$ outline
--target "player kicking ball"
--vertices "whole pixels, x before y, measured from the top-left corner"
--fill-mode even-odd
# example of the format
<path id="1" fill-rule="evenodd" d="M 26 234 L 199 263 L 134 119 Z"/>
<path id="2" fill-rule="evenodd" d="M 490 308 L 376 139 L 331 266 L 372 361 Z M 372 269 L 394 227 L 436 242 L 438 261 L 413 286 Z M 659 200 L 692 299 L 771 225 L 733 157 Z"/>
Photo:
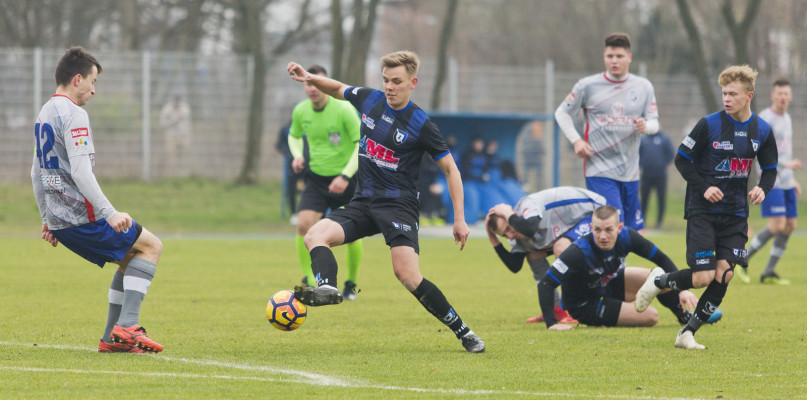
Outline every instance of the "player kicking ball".
<path id="1" fill-rule="evenodd" d="M 304 285 L 295 288 L 295 297 L 305 304 L 315 306 L 340 303 L 344 296 L 336 287 L 337 263 L 330 247 L 349 243 L 364 237 L 381 233 L 390 249 L 393 270 L 397 278 L 428 311 L 450 329 L 468 352 L 479 353 L 485 351 L 485 343 L 469 329 L 436 285 L 422 276 L 419 267 L 418 221 L 419 217 L 418 187 L 419 169 L 424 153 L 428 154 L 445 174 L 455 213 L 453 232 L 455 242 L 464 248 L 469 232 L 464 216 L 462 182 L 459 171 L 447 146 L 436 125 L 423 110 L 409 99 L 418 81 L 417 75 L 419 60 L 415 52 L 399 51 L 385 56 L 380 60 L 384 91 L 346 85 L 338 81 L 308 72 L 298 63 L 288 63 L 287 70 L 292 80 L 312 85 L 333 98 L 348 100 L 362 116 L 357 185 L 353 199 L 345 207 L 336 210 L 312 226 L 303 239 L 310 253 L 313 273 L 317 279 L 317 287 Z"/>
<path id="2" fill-rule="evenodd" d="M 152 281 L 162 250 L 162 243 L 157 237 L 137 223 L 126 212 L 117 212 L 103 193 L 94 175 L 95 151 L 87 112 L 82 108 L 95 93 L 94 85 L 102 69 L 96 58 L 80 47 L 71 47 L 58 62 L 55 75 L 57 83 L 56 93 L 41 109 L 35 125 L 35 151 L 31 173 L 33 189 L 42 220 L 41 237 L 55 247 L 60 243 L 78 255 L 102 268 L 108 262 L 119 264 L 109 290 L 109 306 L 106 327 L 97 351 L 106 353 L 123 352 L 139 353 L 163 351 L 163 346 L 148 337 L 144 328 L 139 325 L 139 314 L 142 302 Z"/>

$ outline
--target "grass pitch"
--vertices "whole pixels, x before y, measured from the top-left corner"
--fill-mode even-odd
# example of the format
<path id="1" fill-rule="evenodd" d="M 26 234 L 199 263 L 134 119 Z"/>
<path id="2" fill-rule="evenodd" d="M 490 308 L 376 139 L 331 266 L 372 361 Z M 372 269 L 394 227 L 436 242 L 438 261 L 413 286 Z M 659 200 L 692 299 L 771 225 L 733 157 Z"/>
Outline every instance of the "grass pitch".
<path id="1" fill-rule="evenodd" d="M 141 312 L 141 323 L 166 350 L 158 355 L 99 354 L 95 350 L 105 322 L 108 287 L 114 267 L 99 269 L 61 247 L 54 249 L 33 236 L 5 233 L 0 243 L 2 278 L 0 293 L 0 398 L 308 398 L 581 398 L 645 399 L 650 398 L 754 399 L 806 398 L 804 374 L 807 369 L 805 301 L 807 241 L 802 235 L 793 236 L 777 271 L 794 281 L 792 286 L 778 287 L 732 282 L 722 306 L 725 316 L 717 325 L 703 327 L 696 337 L 708 350 L 686 351 L 672 347 L 679 326 L 667 309 L 660 309 L 660 324 L 651 328 L 580 328 L 568 332 L 550 332 L 542 325 L 523 322 L 538 313 L 537 296 L 530 272 L 509 273 L 496 257 L 486 239 L 472 239 L 462 253 L 449 237 L 421 239 L 421 271 L 440 287 L 460 315 L 488 344 L 485 354 L 471 354 L 400 285 L 392 273 L 388 249 L 379 237 L 366 239 L 357 301 L 311 309 L 306 323 L 293 333 L 272 329 L 263 312 L 269 295 L 298 283 L 300 275 L 291 229 L 278 227 L 237 238 L 227 235 L 161 235 L 166 249 Z M 683 232 L 667 232 L 650 236 L 681 267 L 684 262 Z M 768 257 L 766 248 L 752 260 L 751 275 L 757 277 Z M 135 210 L 120 206 L 149 227 L 155 226 Z M 628 264 L 650 266 L 647 261 L 633 256 Z M 338 262 L 344 261 L 343 248 L 335 249 Z M 39 229 L 33 216 L 33 233 Z"/>

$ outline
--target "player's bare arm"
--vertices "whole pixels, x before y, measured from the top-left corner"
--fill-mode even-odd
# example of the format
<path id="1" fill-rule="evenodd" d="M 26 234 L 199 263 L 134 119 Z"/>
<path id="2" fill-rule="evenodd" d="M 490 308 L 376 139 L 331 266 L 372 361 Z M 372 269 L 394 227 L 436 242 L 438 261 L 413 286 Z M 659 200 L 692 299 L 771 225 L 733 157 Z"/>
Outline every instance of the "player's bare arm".
<path id="1" fill-rule="evenodd" d="M 435 162 L 444 174 L 448 183 L 449 192 L 452 202 L 454 210 L 454 220 L 453 233 L 456 245 L 458 243 L 462 244 L 460 250 L 464 249 L 465 244 L 470 232 L 464 217 L 464 197 L 461 176 L 452 155 L 449 153 Z"/>
<path id="2" fill-rule="evenodd" d="M 324 93 L 334 98 L 341 100 L 345 100 L 344 91 L 349 87 L 343 83 L 324 76 L 309 73 L 299 64 L 295 62 L 290 62 L 287 67 L 287 71 L 289 72 L 291 79 L 300 82 L 307 82 L 316 87 Z"/>

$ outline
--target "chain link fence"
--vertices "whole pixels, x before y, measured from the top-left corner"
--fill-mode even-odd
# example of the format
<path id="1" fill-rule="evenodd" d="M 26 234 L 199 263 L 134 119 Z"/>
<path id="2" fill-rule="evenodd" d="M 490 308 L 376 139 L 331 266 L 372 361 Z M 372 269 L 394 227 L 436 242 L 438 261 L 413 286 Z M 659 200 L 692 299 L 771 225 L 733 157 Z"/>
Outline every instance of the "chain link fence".
<path id="1" fill-rule="evenodd" d="M 85 107 L 89 113 L 97 150 L 96 175 L 106 179 L 159 179 L 171 177 L 194 176 L 216 179 L 234 179 L 240 171 L 245 154 L 248 104 L 252 63 L 249 57 L 234 55 L 205 55 L 171 52 L 153 53 L 97 51 L 96 56 L 104 69 L 96 85 L 96 95 Z M 472 113 L 534 115 L 537 119 L 548 118 L 578 79 L 599 71 L 575 72 L 555 70 L 549 61 L 531 68 L 490 65 L 461 65 L 451 61 L 440 110 Z M 28 182 L 33 150 L 33 121 L 41 106 L 55 90 L 53 71 L 64 50 L 0 49 L 0 156 L 0 184 Z M 266 82 L 265 123 L 259 166 L 261 179 L 280 179 L 283 171 L 282 159 L 274 148 L 279 130 L 288 121 L 292 106 L 305 97 L 300 85 L 288 79 L 283 61 L 270 65 Z M 691 76 L 651 76 L 655 89 L 662 128 L 677 144 L 705 112 L 697 82 Z M 544 166 L 557 165 L 560 184 L 583 185 L 582 164 L 574 155 L 570 145 L 561 134 L 556 144 L 553 126 L 551 120 L 544 124 L 544 149 L 557 148 L 557 161 L 550 149 L 544 153 L 548 159 Z M 167 134 L 171 127 L 160 126 L 160 113 L 163 106 L 177 96 L 188 104 L 192 116 L 190 144 L 181 158 L 168 144 Z M 795 156 L 801 158 L 807 149 L 807 140 L 800 140 L 799 127 L 807 125 L 807 82 L 792 82 L 794 101 L 789 112 L 793 116 Z M 428 110 L 437 67 L 433 59 L 424 58 L 413 100 Z M 760 77 L 753 108 L 758 111 L 768 106 L 772 78 Z M 368 86 L 380 88 L 381 78 L 377 67 L 368 67 Z M 683 180 L 674 177 L 670 180 L 672 193 L 683 190 Z M 304 63 L 318 57 L 308 54 L 287 56 Z M 720 94 L 715 75 L 714 94 Z M 458 133 L 459 141 L 471 140 Z"/>

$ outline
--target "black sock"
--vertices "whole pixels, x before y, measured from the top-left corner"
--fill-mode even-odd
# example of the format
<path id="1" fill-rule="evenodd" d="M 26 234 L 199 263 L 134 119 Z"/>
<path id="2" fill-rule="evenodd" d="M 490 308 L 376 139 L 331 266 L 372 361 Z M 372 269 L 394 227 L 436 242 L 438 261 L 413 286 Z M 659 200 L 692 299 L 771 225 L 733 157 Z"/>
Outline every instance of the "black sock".
<path id="1" fill-rule="evenodd" d="M 692 269 L 684 269 L 658 276 L 654 282 L 657 287 L 662 289 L 669 288 L 680 291 L 690 289 L 694 287 L 692 281 Z"/>
<path id="2" fill-rule="evenodd" d="M 326 246 L 318 246 L 310 250 L 310 254 L 312 263 L 312 271 L 317 281 L 317 286 L 328 285 L 335 287 L 337 287 L 337 275 L 338 265 L 331 249 Z"/>
<path id="3" fill-rule="evenodd" d="M 424 278 L 421 283 L 412 293 L 424 307 L 429 312 L 452 330 L 458 339 L 470 331 L 470 330 L 451 306 L 441 291 L 432 283 Z"/>
<path id="4" fill-rule="evenodd" d="M 689 330 L 693 332 L 693 334 L 699 329 L 703 322 L 707 321 L 717 309 L 722 302 L 727 290 L 727 285 L 713 280 L 707 287 L 701 296 L 692 317 L 683 330 Z"/>
<path id="5" fill-rule="evenodd" d="M 671 310 L 676 317 L 680 317 L 684 312 L 684 311 L 680 304 L 679 299 L 679 291 L 672 290 L 665 293 L 662 293 L 656 296 L 656 297 L 662 305 Z"/>

